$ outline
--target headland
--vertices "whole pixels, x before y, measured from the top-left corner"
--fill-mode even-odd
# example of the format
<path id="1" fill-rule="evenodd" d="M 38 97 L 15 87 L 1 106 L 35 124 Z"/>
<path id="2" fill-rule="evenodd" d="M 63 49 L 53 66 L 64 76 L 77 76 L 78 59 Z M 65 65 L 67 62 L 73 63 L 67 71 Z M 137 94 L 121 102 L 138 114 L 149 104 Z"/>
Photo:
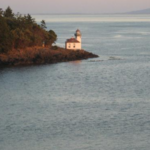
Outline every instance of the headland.
<path id="1" fill-rule="evenodd" d="M 60 47 L 54 46 L 50 48 L 36 47 L 29 48 L 17 50 L 12 50 L 5 54 L 0 54 L 0 66 L 11 66 L 26 65 L 30 65 L 47 64 L 51 64 L 61 62 L 73 61 L 77 60 L 81 60 L 91 58 L 95 58 L 99 56 L 84 50 L 75 50 L 77 51 L 72 50 L 68 50 Z"/>

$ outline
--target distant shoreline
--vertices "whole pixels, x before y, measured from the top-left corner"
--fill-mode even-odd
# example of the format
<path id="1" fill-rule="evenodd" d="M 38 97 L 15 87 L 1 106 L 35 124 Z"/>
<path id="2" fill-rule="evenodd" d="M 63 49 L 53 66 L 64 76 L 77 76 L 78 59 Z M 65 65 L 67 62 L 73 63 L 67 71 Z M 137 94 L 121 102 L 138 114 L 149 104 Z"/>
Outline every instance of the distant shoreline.
<path id="1" fill-rule="evenodd" d="M 136 12 L 138 13 L 132 12 L 125 12 L 123 13 L 89 13 L 85 14 L 87 13 L 80 14 L 76 13 L 78 14 L 74 13 L 68 13 L 60 14 L 54 13 L 50 13 L 46 14 L 48 13 L 44 14 L 43 14 L 38 13 L 40 14 L 36 13 L 38 14 L 34 13 L 36 14 L 31 14 L 32 16 L 41 15 L 41 16 L 44 15 L 42 16 L 47 15 L 55 15 L 53 16 L 58 15 L 62 16 L 65 15 L 85 15 L 83 16 L 90 15 L 149 15 L 150 13 L 140 13 Z"/>

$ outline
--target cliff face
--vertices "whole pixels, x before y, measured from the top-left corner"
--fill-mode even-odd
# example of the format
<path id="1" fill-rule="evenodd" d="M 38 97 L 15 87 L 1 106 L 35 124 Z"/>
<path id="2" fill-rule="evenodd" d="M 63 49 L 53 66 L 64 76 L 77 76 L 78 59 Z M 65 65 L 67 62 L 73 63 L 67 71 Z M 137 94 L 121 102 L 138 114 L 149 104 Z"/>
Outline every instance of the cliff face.
<path id="1" fill-rule="evenodd" d="M 99 56 L 92 53 L 88 52 L 84 50 L 73 51 L 71 50 L 67 50 L 63 48 L 58 47 L 50 48 L 52 49 L 47 48 L 33 47 L 35 48 L 30 48 L 22 50 L 13 50 L 6 54 L 1 54 L 0 57 L 0 66 L 11 66 L 18 65 L 43 64 L 49 64 L 53 63 L 70 61 L 79 60 L 85 59 L 98 57 Z"/>

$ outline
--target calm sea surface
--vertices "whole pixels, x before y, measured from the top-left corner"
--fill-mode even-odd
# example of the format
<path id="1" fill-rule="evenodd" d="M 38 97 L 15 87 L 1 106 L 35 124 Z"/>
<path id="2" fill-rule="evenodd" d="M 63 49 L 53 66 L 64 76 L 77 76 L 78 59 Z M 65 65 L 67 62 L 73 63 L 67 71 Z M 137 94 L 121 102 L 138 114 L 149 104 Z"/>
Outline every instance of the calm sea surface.
<path id="1" fill-rule="evenodd" d="M 83 48 L 100 56 L 99 58 L 80 61 L 35 66 L 3 68 L 0 69 L 0 150 L 149 150 L 150 146 L 150 15 L 57 15 L 50 16 L 46 15 L 39 16 L 35 16 L 37 23 L 43 19 L 47 22 L 48 29 L 52 29 L 57 33 L 58 37 L 57 45 L 64 47 L 64 43 L 66 39 L 72 37 L 76 29 L 80 29 L 82 33 Z"/>

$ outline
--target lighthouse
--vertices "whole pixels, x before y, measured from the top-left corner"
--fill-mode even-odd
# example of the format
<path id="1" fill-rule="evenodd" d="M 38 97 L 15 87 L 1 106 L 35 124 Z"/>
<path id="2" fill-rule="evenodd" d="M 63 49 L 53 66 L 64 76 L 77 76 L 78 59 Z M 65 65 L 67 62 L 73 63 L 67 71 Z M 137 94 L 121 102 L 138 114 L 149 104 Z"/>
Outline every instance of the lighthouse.
<path id="1" fill-rule="evenodd" d="M 79 29 L 77 29 L 75 33 L 75 36 L 76 40 L 80 42 L 81 44 L 81 33 Z"/>
<path id="2" fill-rule="evenodd" d="M 81 33 L 79 29 L 77 29 L 74 35 L 75 35 L 75 39 L 74 37 L 71 38 L 66 40 L 65 44 L 65 48 L 71 50 L 81 50 Z"/>

